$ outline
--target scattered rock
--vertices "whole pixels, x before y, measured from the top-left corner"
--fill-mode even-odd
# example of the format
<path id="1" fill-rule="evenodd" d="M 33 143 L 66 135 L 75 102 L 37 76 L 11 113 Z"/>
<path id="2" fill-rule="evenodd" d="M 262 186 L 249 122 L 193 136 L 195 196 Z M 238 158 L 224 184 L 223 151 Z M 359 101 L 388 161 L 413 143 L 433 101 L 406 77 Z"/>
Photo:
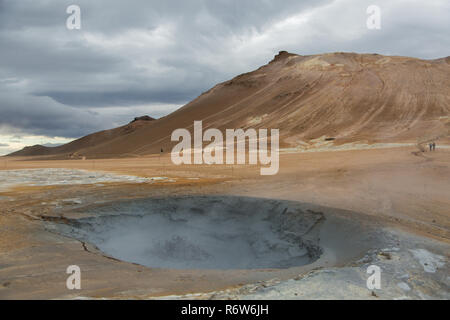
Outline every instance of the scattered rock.
<path id="1" fill-rule="evenodd" d="M 78 198 L 73 198 L 75 199 L 65 199 L 61 200 L 62 204 L 67 205 L 79 205 L 83 203 L 83 201 L 82 200 Z"/>
<path id="2" fill-rule="evenodd" d="M 132 123 L 133 123 L 137 121 L 154 121 L 155 119 L 147 115 L 143 116 L 137 117 L 135 117 L 133 121 L 129 122 Z"/>
<path id="3" fill-rule="evenodd" d="M 425 272 L 432 273 L 436 272 L 438 268 L 443 267 L 445 264 L 445 257 L 444 257 L 440 255 L 434 254 L 424 249 L 411 249 L 410 251 L 423 267 Z"/>
<path id="4" fill-rule="evenodd" d="M 398 287 L 405 291 L 410 291 L 411 289 L 408 284 L 404 282 L 401 282 L 397 284 Z"/>
<path id="5" fill-rule="evenodd" d="M 381 252 L 377 255 L 384 259 L 389 260 L 393 259 L 392 258 L 391 254 L 387 252 Z"/>

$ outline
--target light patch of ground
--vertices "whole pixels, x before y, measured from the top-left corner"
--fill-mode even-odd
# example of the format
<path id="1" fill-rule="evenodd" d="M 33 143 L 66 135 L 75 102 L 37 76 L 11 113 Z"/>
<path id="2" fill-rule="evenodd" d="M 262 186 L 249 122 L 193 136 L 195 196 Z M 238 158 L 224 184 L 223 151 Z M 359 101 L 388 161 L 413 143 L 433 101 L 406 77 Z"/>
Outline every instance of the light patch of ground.
<path id="1" fill-rule="evenodd" d="M 319 57 L 315 57 L 313 58 L 301 63 L 301 66 L 304 68 L 309 68 L 318 66 L 322 67 L 326 67 L 330 66 L 330 64 Z"/>
<path id="2" fill-rule="evenodd" d="M 68 185 L 94 184 L 103 183 L 147 183 L 153 181 L 167 180 L 167 177 L 153 177 L 145 178 L 128 175 L 122 175 L 103 172 L 93 171 L 52 168 L 44 168 L 42 169 L 3 170 L 0 170 L 0 191 L 4 191 L 17 186 L 45 186 Z"/>
<path id="3" fill-rule="evenodd" d="M 297 147 L 289 148 L 283 148 L 279 151 L 285 153 L 308 152 L 317 152 L 338 151 L 361 150 L 394 148 L 415 146 L 417 144 L 411 143 L 378 143 L 370 144 L 362 142 L 347 143 L 340 145 L 335 145 L 333 140 L 325 140 L 329 137 L 323 136 L 317 139 L 313 139 L 308 142 L 303 141 L 299 141 Z M 450 146 L 440 146 L 437 148 L 446 149 L 450 147 Z"/>
<path id="4" fill-rule="evenodd" d="M 445 266 L 448 262 L 448 258 L 430 251 L 446 252 L 446 248 L 440 244 L 431 242 L 427 240 L 393 232 L 391 242 L 400 242 L 402 246 L 369 251 L 364 257 L 355 263 L 339 268 L 331 268 L 317 269 L 284 282 L 276 278 L 258 283 L 244 286 L 240 288 L 194 295 L 171 296 L 170 299 L 197 299 L 268 300 L 341 299 L 375 300 L 380 299 L 399 300 L 446 299 L 450 298 L 448 277 L 449 273 Z M 381 289 L 371 289 L 367 288 L 368 269 L 373 264 L 380 268 Z M 428 271 L 423 269 L 424 260 L 431 264 L 439 262 L 439 266 L 434 270 L 432 275 L 427 274 Z M 415 250 L 410 248 L 420 246 L 432 247 L 434 249 L 427 249 L 423 248 Z"/>
<path id="5" fill-rule="evenodd" d="M 392 59 L 388 57 L 383 57 L 385 58 L 382 58 L 376 61 L 375 64 L 382 65 L 390 62 Z"/>
<path id="6" fill-rule="evenodd" d="M 267 114 L 262 115 L 264 116 L 260 116 L 249 118 L 251 119 L 247 121 L 247 123 L 248 125 L 253 126 L 259 124 L 263 121 L 266 116 L 267 118 Z"/>
<path id="7" fill-rule="evenodd" d="M 424 249 L 411 249 L 410 251 L 412 252 L 414 256 L 419 262 L 423 267 L 425 272 L 431 273 L 435 273 L 438 269 L 444 266 L 446 261 L 444 256 L 434 254 Z"/>

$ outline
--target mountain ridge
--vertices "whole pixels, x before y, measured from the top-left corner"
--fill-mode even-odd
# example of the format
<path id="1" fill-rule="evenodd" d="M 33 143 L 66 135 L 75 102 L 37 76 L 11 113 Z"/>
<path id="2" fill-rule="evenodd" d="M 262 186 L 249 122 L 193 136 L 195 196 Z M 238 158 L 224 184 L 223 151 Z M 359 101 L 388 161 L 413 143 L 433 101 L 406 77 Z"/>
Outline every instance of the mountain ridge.
<path id="1" fill-rule="evenodd" d="M 423 142 L 434 138 L 449 142 L 450 111 L 450 57 L 428 60 L 408 57 L 338 52 L 303 56 L 281 50 L 269 63 L 253 71 L 242 74 L 216 85 L 173 113 L 140 126 L 129 132 L 116 131 L 109 138 L 99 139 L 81 144 L 76 142 L 92 135 L 87 136 L 60 147 L 55 151 L 45 151 L 49 155 L 59 155 L 63 158 L 73 153 L 91 158 L 126 156 L 138 156 L 170 150 L 174 143 L 169 140 L 172 131 L 179 128 L 192 129 L 194 120 L 203 120 L 204 128 L 232 129 L 243 128 L 280 128 L 280 147 L 285 148 L 295 148 L 309 143 L 313 140 L 331 141 L 335 145 L 350 143 Z M 30 155 L 24 152 L 15 155 Z"/>

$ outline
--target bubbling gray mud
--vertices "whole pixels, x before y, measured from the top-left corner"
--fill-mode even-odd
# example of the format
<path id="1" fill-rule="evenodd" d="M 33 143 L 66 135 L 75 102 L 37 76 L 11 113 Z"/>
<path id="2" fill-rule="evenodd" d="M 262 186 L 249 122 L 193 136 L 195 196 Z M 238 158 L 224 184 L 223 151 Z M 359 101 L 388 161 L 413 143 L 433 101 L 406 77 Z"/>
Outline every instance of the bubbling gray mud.
<path id="1" fill-rule="evenodd" d="M 121 260 L 156 268 L 185 269 L 247 269 L 286 268 L 310 264 L 319 258 L 322 252 L 318 239 L 318 230 L 323 218 L 322 213 L 306 210 L 275 200 L 235 197 L 208 197 L 176 197 L 160 199 L 148 199 L 118 202 L 89 210 L 91 217 L 74 220 L 58 227 L 62 233 L 94 245 L 105 254 Z"/>

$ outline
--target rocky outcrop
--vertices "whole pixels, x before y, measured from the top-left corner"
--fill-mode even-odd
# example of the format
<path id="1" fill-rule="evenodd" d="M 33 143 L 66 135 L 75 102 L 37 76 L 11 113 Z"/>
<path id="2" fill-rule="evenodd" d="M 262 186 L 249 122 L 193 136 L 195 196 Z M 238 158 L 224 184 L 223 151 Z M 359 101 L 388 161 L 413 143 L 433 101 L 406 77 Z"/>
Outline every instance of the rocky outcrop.
<path id="1" fill-rule="evenodd" d="M 143 115 L 145 116 L 135 117 L 133 121 L 129 122 L 132 123 L 139 121 L 154 121 L 155 119 L 147 115 Z"/>

